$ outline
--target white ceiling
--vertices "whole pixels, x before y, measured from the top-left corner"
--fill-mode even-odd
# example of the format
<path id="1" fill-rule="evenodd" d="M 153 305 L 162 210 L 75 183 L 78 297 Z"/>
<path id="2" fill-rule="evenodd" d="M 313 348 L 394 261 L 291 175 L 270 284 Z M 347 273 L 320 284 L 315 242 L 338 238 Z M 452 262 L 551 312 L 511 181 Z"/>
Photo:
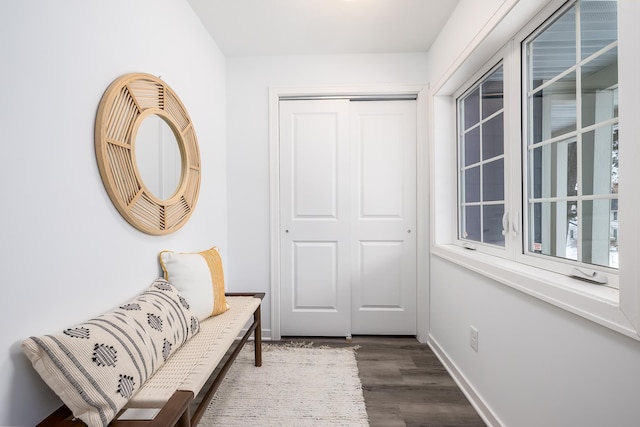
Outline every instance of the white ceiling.
<path id="1" fill-rule="evenodd" d="M 224 54 L 228 57 L 266 55 L 384 53 L 427 52 L 443 26 L 460 0 L 188 0 Z"/>

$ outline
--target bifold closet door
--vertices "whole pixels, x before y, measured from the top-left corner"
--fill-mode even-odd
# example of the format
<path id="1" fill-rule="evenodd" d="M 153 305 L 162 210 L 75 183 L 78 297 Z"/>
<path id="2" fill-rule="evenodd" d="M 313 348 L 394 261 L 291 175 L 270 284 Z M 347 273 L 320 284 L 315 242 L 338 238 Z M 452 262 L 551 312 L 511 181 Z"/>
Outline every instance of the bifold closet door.
<path id="1" fill-rule="evenodd" d="M 416 181 L 416 115 L 415 101 L 286 100 L 280 102 L 280 289 L 280 335 L 333 336 L 349 336 L 353 334 L 416 334 L 416 243 L 415 239 Z"/>

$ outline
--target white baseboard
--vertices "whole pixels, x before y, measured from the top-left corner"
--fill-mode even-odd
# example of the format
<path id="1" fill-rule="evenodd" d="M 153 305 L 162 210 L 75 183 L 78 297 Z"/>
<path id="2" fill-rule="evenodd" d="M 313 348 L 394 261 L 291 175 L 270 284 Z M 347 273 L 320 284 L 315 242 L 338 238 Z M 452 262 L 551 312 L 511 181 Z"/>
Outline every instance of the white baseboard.
<path id="1" fill-rule="evenodd" d="M 262 329 L 262 341 L 271 341 L 271 330 L 269 329 Z M 243 328 L 239 336 L 240 337 L 244 336 L 248 329 L 247 328 Z M 253 339 L 253 333 L 252 335 L 249 339 L 251 342 Z"/>
<path id="2" fill-rule="evenodd" d="M 480 396 L 475 389 L 445 352 L 439 345 L 435 339 L 429 333 L 427 343 L 437 357 L 451 376 L 483 420 L 489 427 L 502 427 L 503 425 L 498 418 Z"/>

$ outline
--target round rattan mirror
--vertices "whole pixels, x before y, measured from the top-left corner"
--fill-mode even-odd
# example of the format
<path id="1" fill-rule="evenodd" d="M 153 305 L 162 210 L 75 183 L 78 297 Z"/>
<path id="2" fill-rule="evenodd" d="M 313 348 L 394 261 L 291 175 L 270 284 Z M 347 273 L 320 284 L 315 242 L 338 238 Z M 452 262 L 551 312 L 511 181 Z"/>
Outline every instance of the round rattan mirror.
<path id="1" fill-rule="evenodd" d="M 131 225 L 148 234 L 161 235 L 172 233 L 184 225 L 191 215 L 197 201 L 200 183 L 200 159 L 196 134 L 189 116 L 179 98 L 167 84 L 155 76 L 141 73 L 123 75 L 110 85 L 103 96 L 97 113 L 95 133 L 96 157 L 103 182 L 112 201 L 120 213 Z M 172 129 L 179 149 L 180 175 L 176 189 L 168 199 L 161 199 L 149 189 L 155 186 L 142 180 L 139 166 L 142 159 L 136 159 L 136 137 L 142 123 L 151 116 L 158 116 Z"/>

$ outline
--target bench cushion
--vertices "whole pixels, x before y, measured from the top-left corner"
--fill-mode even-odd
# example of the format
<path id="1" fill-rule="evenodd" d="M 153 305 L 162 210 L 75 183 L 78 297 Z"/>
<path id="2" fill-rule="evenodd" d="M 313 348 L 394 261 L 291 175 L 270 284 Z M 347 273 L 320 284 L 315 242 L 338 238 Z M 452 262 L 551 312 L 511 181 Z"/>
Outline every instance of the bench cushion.
<path id="1" fill-rule="evenodd" d="M 201 322 L 201 329 L 198 334 L 182 346 L 178 352 L 158 371 L 147 381 L 139 392 L 130 401 L 127 406 L 136 408 L 147 407 L 161 407 L 172 395 L 176 390 L 191 391 L 195 396 L 199 393 L 226 353 L 251 319 L 255 311 L 260 305 L 262 299 L 248 296 L 232 296 L 227 298 L 230 309 L 224 313 L 207 319 Z"/>
<path id="2" fill-rule="evenodd" d="M 189 304 L 176 288 L 163 279 L 157 279 L 147 290 L 131 301 L 110 312 L 55 334 L 29 338 L 23 341 L 22 348 L 41 377 L 75 415 L 90 426 L 106 426 L 146 381 L 174 352 L 199 331 L 199 320 L 189 310 Z"/>

